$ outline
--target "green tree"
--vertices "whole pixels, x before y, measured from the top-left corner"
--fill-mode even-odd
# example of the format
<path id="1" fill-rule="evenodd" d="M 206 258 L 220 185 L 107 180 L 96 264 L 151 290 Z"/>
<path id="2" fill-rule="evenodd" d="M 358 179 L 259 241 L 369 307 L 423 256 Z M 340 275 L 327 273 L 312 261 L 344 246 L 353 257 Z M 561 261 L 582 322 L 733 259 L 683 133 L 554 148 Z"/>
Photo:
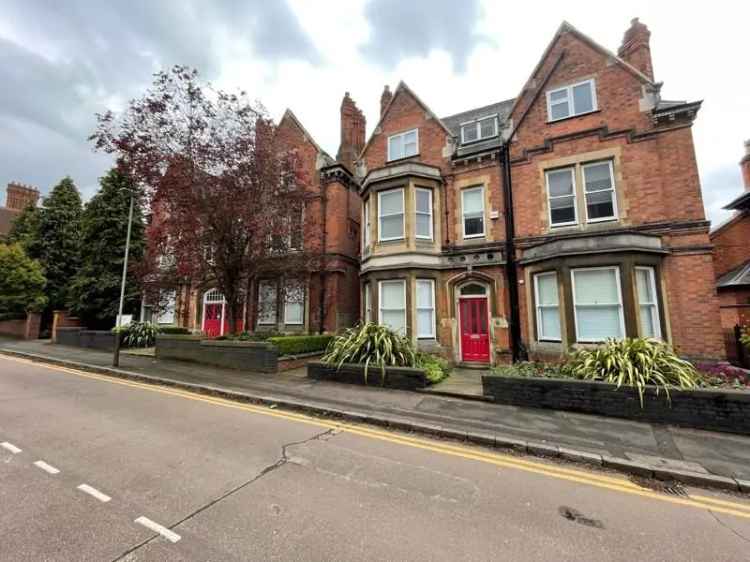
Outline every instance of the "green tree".
<path id="1" fill-rule="evenodd" d="M 100 181 L 100 190 L 87 204 L 82 215 L 81 226 L 80 267 L 71 287 L 69 304 L 72 310 L 90 326 L 110 327 L 116 318 L 118 309 L 130 197 L 133 187 L 128 178 L 116 169 L 112 169 Z M 144 254 L 144 224 L 141 206 L 137 198 L 134 209 L 129 260 L 129 268 L 125 296 L 125 311 L 134 312 L 140 297 L 140 288 L 133 270 Z"/>
<path id="2" fill-rule="evenodd" d="M 40 264 L 27 256 L 20 244 L 0 244 L 0 313 L 22 313 L 28 311 L 40 311 L 47 305 L 47 299 L 44 293 L 46 281 Z"/>
<path id="3" fill-rule="evenodd" d="M 82 209 L 81 197 L 71 178 L 66 177 L 56 186 L 45 200 L 39 219 L 39 259 L 48 281 L 47 292 L 50 308 L 55 309 L 64 308 L 67 304 L 70 285 L 79 268 L 80 224 Z"/>
<path id="4" fill-rule="evenodd" d="M 35 205 L 30 205 L 25 207 L 19 216 L 13 221 L 11 230 L 8 236 L 8 243 L 19 243 L 23 248 L 26 254 L 33 259 L 38 259 L 40 256 L 41 245 L 40 244 L 40 208 Z"/>

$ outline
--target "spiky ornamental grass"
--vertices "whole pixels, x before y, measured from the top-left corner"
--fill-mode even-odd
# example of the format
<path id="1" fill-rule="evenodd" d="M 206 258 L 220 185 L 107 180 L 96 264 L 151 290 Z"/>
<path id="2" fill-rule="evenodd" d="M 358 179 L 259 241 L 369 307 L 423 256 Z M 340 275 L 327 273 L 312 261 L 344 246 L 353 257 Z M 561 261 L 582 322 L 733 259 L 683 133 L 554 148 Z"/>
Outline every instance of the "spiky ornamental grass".
<path id="1" fill-rule="evenodd" d="M 148 347 L 152 347 L 155 343 L 156 335 L 161 332 L 159 326 L 150 322 L 133 322 L 119 329 L 120 333 L 124 334 L 123 342 L 125 346 L 133 348 Z M 116 334 L 119 332 L 116 326 L 112 331 Z"/>
<path id="2" fill-rule="evenodd" d="M 323 358 L 323 362 L 333 365 L 339 370 L 344 363 L 363 364 L 365 368 L 364 376 L 367 383 L 369 369 L 371 365 L 380 369 L 382 383 L 385 383 L 385 370 L 387 366 L 404 367 L 413 367 L 416 359 L 416 352 L 412 343 L 408 338 L 397 333 L 387 327 L 370 322 L 361 324 L 346 330 L 342 335 L 338 336 L 331 341 Z"/>
<path id="3" fill-rule="evenodd" d="M 638 391 L 641 407 L 643 407 L 643 394 L 647 385 L 655 385 L 657 396 L 661 389 L 665 392 L 667 400 L 671 402 L 669 391 L 671 388 L 694 389 L 699 383 L 699 374 L 691 363 L 676 356 L 671 347 L 658 340 L 647 338 L 625 338 L 619 340 L 610 338 L 603 344 L 593 349 L 580 349 L 571 355 L 563 367 L 563 372 L 574 378 L 599 381 L 616 384 L 618 389 L 623 385 L 635 387 Z"/>

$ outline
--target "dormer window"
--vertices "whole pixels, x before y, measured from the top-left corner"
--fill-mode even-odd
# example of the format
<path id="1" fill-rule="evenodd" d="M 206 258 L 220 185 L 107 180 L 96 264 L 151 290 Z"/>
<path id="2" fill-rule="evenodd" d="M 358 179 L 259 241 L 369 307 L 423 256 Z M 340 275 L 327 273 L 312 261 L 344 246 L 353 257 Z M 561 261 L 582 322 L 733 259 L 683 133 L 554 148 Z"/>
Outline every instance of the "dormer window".
<path id="1" fill-rule="evenodd" d="M 574 84 L 564 87 L 547 91 L 546 95 L 547 99 L 548 121 L 555 121 L 595 111 L 597 110 L 597 102 L 595 86 L 595 81 L 593 79 Z"/>
<path id="2" fill-rule="evenodd" d="M 414 129 L 406 132 L 388 136 L 388 161 L 401 159 L 417 155 L 419 151 L 418 146 L 418 130 Z"/>
<path id="3" fill-rule="evenodd" d="M 479 119 L 461 124 L 461 143 L 465 144 L 474 142 L 497 136 L 498 132 L 497 115 L 485 117 Z"/>

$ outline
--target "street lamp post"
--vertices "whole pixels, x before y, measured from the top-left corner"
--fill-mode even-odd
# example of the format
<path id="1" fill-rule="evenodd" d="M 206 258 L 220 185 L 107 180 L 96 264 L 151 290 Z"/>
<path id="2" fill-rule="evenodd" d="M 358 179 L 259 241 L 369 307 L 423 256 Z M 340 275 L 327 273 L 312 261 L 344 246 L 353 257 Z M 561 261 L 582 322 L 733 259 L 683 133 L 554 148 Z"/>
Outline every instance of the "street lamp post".
<path id="1" fill-rule="evenodd" d="M 119 367 L 120 342 L 121 338 L 120 329 L 122 325 L 122 321 L 126 281 L 129 252 L 135 195 L 131 190 L 130 195 L 130 199 L 128 219 L 126 240 L 122 276 L 118 312 L 116 326 L 116 332 L 114 340 L 114 348 L 112 366 Z"/>

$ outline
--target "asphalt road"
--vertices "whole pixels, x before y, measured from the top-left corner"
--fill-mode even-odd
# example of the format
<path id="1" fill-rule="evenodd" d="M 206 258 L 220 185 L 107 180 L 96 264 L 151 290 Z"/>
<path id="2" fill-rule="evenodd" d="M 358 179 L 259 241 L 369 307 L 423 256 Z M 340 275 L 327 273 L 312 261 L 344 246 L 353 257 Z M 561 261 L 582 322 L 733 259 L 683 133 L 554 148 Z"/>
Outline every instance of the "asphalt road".
<path id="1" fill-rule="evenodd" d="M 750 561 L 750 501 L 741 497 L 691 489 L 684 495 L 671 495 L 640 488 L 625 477 L 458 444 L 324 420 L 57 368 L 0 357 L 0 560 L 130 560 L 300 560 L 311 561 L 407 560 L 618 561 L 647 560 Z"/>

